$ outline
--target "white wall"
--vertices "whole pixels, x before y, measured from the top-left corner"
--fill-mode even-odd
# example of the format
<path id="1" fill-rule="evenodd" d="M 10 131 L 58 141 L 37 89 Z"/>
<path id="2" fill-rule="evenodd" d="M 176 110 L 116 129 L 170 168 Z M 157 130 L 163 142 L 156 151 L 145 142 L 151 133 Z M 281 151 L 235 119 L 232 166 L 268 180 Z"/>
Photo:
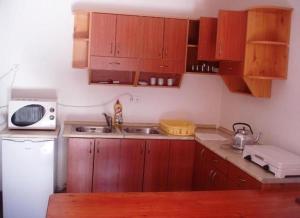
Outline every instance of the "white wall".
<path id="1" fill-rule="evenodd" d="M 181 89 L 171 89 L 95 86 L 89 86 L 86 70 L 71 69 L 72 57 L 72 46 L 73 20 L 72 9 L 87 9 L 105 12 L 161 16 L 197 18 L 201 15 L 205 16 L 216 15 L 219 8 L 226 7 L 226 2 L 222 4 L 217 0 L 204 0 L 200 1 L 194 0 L 151 0 L 128 0 L 124 1 L 110 0 L 79 1 L 57 0 L 48 1 L 32 0 L 0 0 L 0 77 L 4 74 L 15 64 L 20 64 L 13 86 L 15 88 L 53 88 L 57 90 L 58 101 L 65 104 L 82 105 L 98 104 L 106 102 L 123 93 L 130 93 L 140 98 L 140 103 L 130 103 L 127 96 L 121 98 L 124 108 L 124 119 L 128 122 L 157 122 L 162 117 L 179 117 L 192 119 L 195 123 L 212 124 L 218 124 L 220 117 L 221 89 L 223 85 L 220 78 L 212 76 L 184 76 Z M 103 120 L 102 112 L 112 112 L 113 103 L 104 107 L 79 109 L 59 107 L 60 121 L 67 120 Z M 0 81 L 0 105 L 6 105 L 8 101 L 13 74 L 11 74 Z M 65 145 L 60 137 L 59 150 L 59 185 L 63 184 L 65 177 Z M 0 109 L 0 124 L 6 117 L 6 109 Z"/>
<path id="2" fill-rule="evenodd" d="M 299 27 L 300 23 L 300 1 L 294 0 L 280 4 L 293 7 L 294 9 L 292 21 L 292 27 L 290 47 L 289 62 L 288 79 L 285 81 L 273 81 L 272 94 L 272 99 L 260 99 L 243 95 L 235 94 L 230 93 L 225 87 L 223 91 L 221 111 L 221 125 L 231 129 L 231 123 L 239 121 L 251 123 L 257 133 L 259 131 L 263 132 L 263 142 L 267 144 L 272 144 L 283 147 L 289 150 L 296 152 L 300 154 L 299 134 L 300 128 L 300 103 L 299 99 L 300 91 L 299 80 L 300 82 L 300 76 L 299 72 L 300 66 L 299 58 L 300 54 L 300 31 Z M 277 1 L 258 1 L 263 4 L 275 2 Z M 238 5 L 238 7 L 243 7 L 246 5 Z"/>

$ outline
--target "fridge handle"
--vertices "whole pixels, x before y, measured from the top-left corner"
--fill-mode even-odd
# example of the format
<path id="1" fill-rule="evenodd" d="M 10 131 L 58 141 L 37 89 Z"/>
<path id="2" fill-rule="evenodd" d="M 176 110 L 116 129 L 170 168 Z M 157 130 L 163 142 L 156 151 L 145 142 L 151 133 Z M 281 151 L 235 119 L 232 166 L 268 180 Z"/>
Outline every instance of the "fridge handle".
<path id="1" fill-rule="evenodd" d="M 50 142 L 54 140 L 51 139 L 44 139 L 40 140 L 36 139 L 38 140 L 32 139 L 12 139 L 4 138 L 3 141 L 19 142 L 31 142 L 35 143 L 46 142 Z"/>

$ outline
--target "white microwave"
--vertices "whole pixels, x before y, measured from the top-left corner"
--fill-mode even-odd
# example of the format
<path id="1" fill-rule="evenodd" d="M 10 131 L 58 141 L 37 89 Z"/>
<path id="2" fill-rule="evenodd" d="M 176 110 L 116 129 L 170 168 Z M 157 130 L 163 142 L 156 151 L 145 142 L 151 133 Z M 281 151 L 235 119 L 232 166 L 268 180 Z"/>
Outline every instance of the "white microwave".
<path id="1" fill-rule="evenodd" d="M 24 129 L 47 130 L 56 130 L 56 102 L 47 100 L 43 101 L 44 100 L 10 100 L 8 107 L 8 129 Z"/>

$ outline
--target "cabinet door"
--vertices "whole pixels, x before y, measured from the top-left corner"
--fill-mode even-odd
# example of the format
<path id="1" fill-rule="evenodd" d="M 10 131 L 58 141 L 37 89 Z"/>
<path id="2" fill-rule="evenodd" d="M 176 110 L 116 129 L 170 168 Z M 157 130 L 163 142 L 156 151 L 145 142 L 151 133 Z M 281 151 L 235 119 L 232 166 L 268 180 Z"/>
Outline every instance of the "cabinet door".
<path id="1" fill-rule="evenodd" d="M 215 60 L 216 47 L 217 27 L 217 18 L 201 17 L 200 20 L 199 36 L 198 51 L 198 60 L 206 60 L 208 61 Z"/>
<path id="2" fill-rule="evenodd" d="M 218 23 L 217 36 L 216 59 L 223 60 L 241 61 L 244 59 L 245 51 L 246 30 L 247 22 L 247 12 L 243 11 L 239 12 L 240 11 L 225 11 L 221 10 L 219 13 Z"/>
<path id="3" fill-rule="evenodd" d="M 141 56 L 142 58 L 153 59 L 160 59 L 162 58 L 163 46 L 164 23 L 164 18 L 144 17 L 142 19 L 143 26 L 142 24 L 143 29 L 142 36 L 142 49 Z"/>
<path id="4" fill-rule="evenodd" d="M 185 60 L 186 56 L 187 40 L 187 32 L 188 22 L 187 20 L 177 19 L 167 19 L 166 17 L 165 21 L 164 40 L 164 51 L 163 58 L 167 60 Z"/>
<path id="5" fill-rule="evenodd" d="M 67 192 L 91 192 L 92 188 L 93 161 L 94 153 L 94 140 L 90 139 L 70 138 L 68 144 L 68 157 L 67 164 L 68 162 L 67 178 Z"/>
<path id="6" fill-rule="evenodd" d="M 116 56 L 118 57 L 122 57 L 135 58 L 139 57 L 141 47 L 142 31 L 142 18 L 137 16 L 117 15 L 116 46 Z"/>
<path id="7" fill-rule="evenodd" d="M 229 178 L 228 185 L 228 189 L 233 190 L 253 189 L 260 189 L 261 187 L 261 183 L 237 167 L 231 164 L 229 165 L 228 180 Z"/>
<path id="8" fill-rule="evenodd" d="M 175 140 L 171 140 L 170 145 L 170 158 L 169 165 L 168 186 L 168 190 L 173 191 L 188 191 L 192 189 L 193 168 L 195 155 L 195 142 L 193 141 Z"/>
<path id="9" fill-rule="evenodd" d="M 93 186 L 93 192 L 114 192 L 118 191 L 119 168 L 120 154 L 120 139 L 97 139 L 95 142 L 95 154 L 94 163 Z"/>
<path id="10" fill-rule="evenodd" d="M 135 192 L 142 191 L 143 173 L 144 164 L 145 144 L 145 140 L 127 139 L 123 139 L 125 140 L 121 140 L 120 166 L 119 185 L 119 192 Z"/>
<path id="11" fill-rule="evenodd" d="M 206 166 L 208 159 L 208 152 L 206 148 L 202 145 L 200 143 L 196 142 L 195 160 L 194 167 L 193 186 L 193 190 L 205 190 L 206 186 L 206 182 L 208 177 L 208 172 L 207 174 Z"/>
<path id="12" fill-rule="evenodd" d="M 210 186 L 209 186 L 211 190 L 226 190 L 227 186 L 227 178 L 225 174 L 224 174 L 220 171 L 216 169 L 215 168 L 210 176 Z"/>
<path id="13" fill-rule="evenodd" d="M 144 180 L 143 191 L 157 192 L 158 191 L 167 191 L 168 167 L 169 169 L 169 156 L 170 140 L 147 140 L 146 143 L 145 167 L 144 170 Z"/>
<path id="14" fill-rule="evenodd" d="M 90 47 L 90 55 L 97 56 L 114 56 L 115 54 L 115 45 L 116 23 L 116 15 L 109 14 L 93 13 L 92 12 L 91 21 L 91 26 Z"/>

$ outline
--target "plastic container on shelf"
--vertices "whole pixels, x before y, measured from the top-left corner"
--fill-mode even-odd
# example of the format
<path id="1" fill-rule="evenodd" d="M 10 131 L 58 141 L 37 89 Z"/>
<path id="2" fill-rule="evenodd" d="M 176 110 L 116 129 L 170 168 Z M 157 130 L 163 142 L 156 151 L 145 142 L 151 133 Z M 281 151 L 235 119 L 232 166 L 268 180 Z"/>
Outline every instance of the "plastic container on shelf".
<path id="1" fill-rule="evenodd" d="M 160 120 L 160 122 L 159 124 L 161 129 L 167 133 L 171 135 L 187 136 L 194 135 L 196 126 L 195 125 L 195 124 L 189 121 L 183 120 Z"/>

